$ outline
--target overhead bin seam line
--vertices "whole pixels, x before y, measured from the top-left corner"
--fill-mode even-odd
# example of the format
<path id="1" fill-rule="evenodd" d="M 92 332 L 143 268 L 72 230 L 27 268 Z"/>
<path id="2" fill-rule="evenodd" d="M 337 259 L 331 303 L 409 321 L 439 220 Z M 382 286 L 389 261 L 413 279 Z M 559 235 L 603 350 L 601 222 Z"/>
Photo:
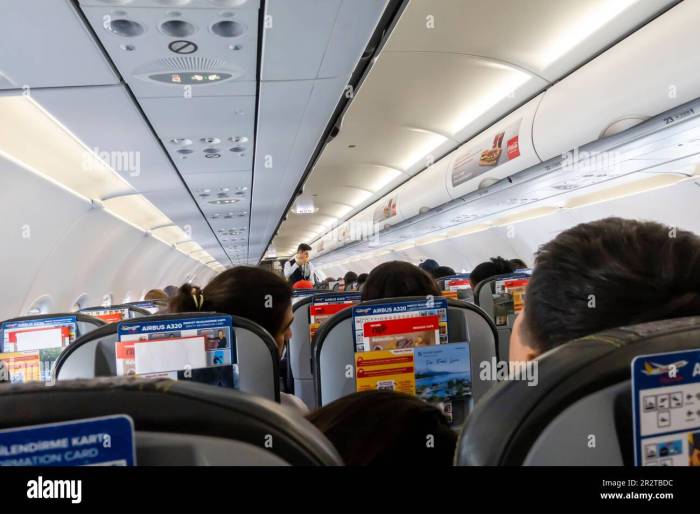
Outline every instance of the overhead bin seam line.
<path id="1" fill-rule="evenodd" d="M 384 51 L 388 54 L 424 54 L 447 55 L 456 55 L 470 57 L 513 68 L 519 71 L 540 79 L 549 84 L 551 80 L 544 77 L 538 73 L 518 64 L 502 59 L 495 58 L 488 56 L 463 52 L 424 50 L 390 50 L 388 49 Z"/>
<path id="2" fill-rule="evenodd" d="M 373 33 L 364 51 L 351 75 L 347 85 L 352 86 L 356 95 L 372 66 L 374 60 L 380 53 L 403 12 L 408 4 L 409 0 L 390 0 Z M 263 255 L 267 252 L 285 217 L 291 208 L 299 190 L 303 185 L 328 141 L 331 133 L 351 103 L 344 93 L 342 94 L 318 143 L 284 211 L 271 235 L 269 240 L 264 250 Z M 375 42 L 377 43 L 370 56 L 364 59 L 362 58 L 372 47 Z"/>
<path id="3" fill-rule="evenodd" d="M 266 0 L 261 0 L 258 12 L 258 30 L 257 53 L 256 80 L 256 90 L 255 111 L 253 133 L 253 153 L 250 186 L 250 201 L 248 221 L 246 253 L 246 264 L 248 264 L 250 259 L 251 235 L 251 229 L 253 214 L 253 205 L 255 176 L 257 152 L 259 113 L 260 94 L 261 86 L 263 50 L 264 44 L 265 25 L 264 20 L 267 15 L 267 4 Z"/>
<path id="4" fill-rule="evenodd" d="M 93 38 L 96 43 L 102 50 L 105 56 L 110 62 L 129 97 L 145 122 L 155 140 L 170 163 L 175 172 L 191 198 L 195 206 L 200 213 L 204 221 L 210 229 L 213 236 L 221 248 L 229 262 L 233 265 L 233 263 L 225 250 L 220 240 L 216 237 L 216 233 L 208 219 L 202 210 L 171 156 L 167 151 L 164 144 L 158 135 L 149 119 L 146 115 L 142 107 L 136 98 L 128 83 L 124 79 L 111 58 L 104 48 L 101 41 L 79 6 L 76 0 L 72 0 L 73 4 L 78 6 L 79 13 L 82 19 L 84 27 L 91 33 Z"/>

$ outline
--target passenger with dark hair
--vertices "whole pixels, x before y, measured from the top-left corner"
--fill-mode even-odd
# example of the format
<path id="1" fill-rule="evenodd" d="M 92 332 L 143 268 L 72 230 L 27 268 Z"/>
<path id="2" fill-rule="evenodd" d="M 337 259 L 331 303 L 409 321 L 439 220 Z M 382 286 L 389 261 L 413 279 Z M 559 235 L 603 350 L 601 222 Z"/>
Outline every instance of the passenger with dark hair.
<path id="1" fill-rule="evenodd" d="M 426 259 L 419 264 L 418 267 L 427 273 L 430 274 L 437 268 L 439 267 L 439 264 L 433 259 Z"/>
<path id="2" fill-rule="evenodd" d="M 476 289 L 479 283 L 492 277 L 499 275 L 511 273 L 515 270 L 510 262 L 499 256 L 492 258 L 488 261 L 481 263 L 474 268 L 470 274 L 470 280 L 472 288 Z"/>
<path id="3" fill-rule="evenodd" d="M 202 311 L 211 311 L 244 317 L 259 324 L 271 334 L 276 343 L 278 354 L 282 355 L 286 341 L 291 337 L 291 325 L 293 320 L 292 305 L 292 290 L 289 284 L 277 274 L 259 267 L 239 266 L 227 270 L 214 277 L 205 288 L 198 292 L 196 287 L 186 283 L 181 287 L 177 296 L 170 300 L 170 313 L 178 313 Z M 281 393 L 282 404 L 294 406 L 304 411 L 308 410 L 301 400 Z"/>
<path id="4" fill-rule="evenodd" d="M 431 272 L 432 277 L 436 279 L 442 278 L 447 276 L 451 276 L 456 274 L 454 269 L 450 267 L 446 266 L 439 266 Z"/>
<path id="5" fill-rule="evenodd" d="M 343 277 L 344 283 L 344 291 L 357 291 L 357 283 L 358 275 L 352 271 L 348 271 Z"/>
<path id="6" fill-rule="evenodd" d="M 416 266 L 410 263 L 402 261 L 390 261 L 379 265 L 371 271 L 362 289 L 361 301 L 385 298 L 432 295 L 437 297 L 441 295 L 439 288 L 432 277 Z"/>
<path id="7" fill-rule="evenodd" d="M 368 273 L 362 273 L 358 275 L 357 284 L 357 290 L 360 291 L 364 285 L 367 280 L 368 276 Z"/>
<path id="8" fill-rule="evenodd" d="M 528 267 L 526 263 L 522 260 L 518 258 L 514 258 L 509 260 L 509 261 L 512 266 L 514 270 L 527 269 L 528 269 Z"/>
<path id="9" fill-rule="evenodd" d="M 309 254 L 312 249 L 310 245 L 301 242 L 298 247 L 295 256 L 284 264 L 283 274 L 290 284 L 293 284 L 301 280 L 309 280 L 316 284 L 317 281 L 315 271 L 313 266 L 309 260 Z"/>
<path id="10" fill-rule="evenodd" d="M 414 396 L 388 391 L 365 391 L 343 397 L 311 413 L 307 417 L 334 445 L 347 466 L 364 466 L 368 465 L 424 467 L 447 466 L 453 465 L 457 436 L 440 410 Z M 430 435 L 433 444 L 425 444 Z"/>
<path id="11" fill-rule="evenodd" d="M 561 233 L 537 251 L 534 271 L 528 285 L 524 309 L 516 319 L 510 342 L 510 359 L 514 361 L 530 360 L 566 342 L 611 328 L 684 316 L 700 315 L 700 238 L 691 232 L 679 230 L 656 223 L 613 218 L 580 224 Z"/>
<path id="12" fill-rule="evenodd" d="M 163 291 L 167 294 L 168 298 L 172 298 L 177 295 L 179 290 L 177 286 L 171 285 L 169 285 L 165 287 Z"/>

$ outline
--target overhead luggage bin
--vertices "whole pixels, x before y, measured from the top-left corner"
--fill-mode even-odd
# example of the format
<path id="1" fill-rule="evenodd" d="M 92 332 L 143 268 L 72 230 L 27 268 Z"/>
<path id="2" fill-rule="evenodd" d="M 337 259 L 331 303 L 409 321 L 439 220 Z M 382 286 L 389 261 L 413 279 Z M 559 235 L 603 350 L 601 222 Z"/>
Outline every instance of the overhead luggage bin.
<path id="1" fill-rule="evenodd" d="M 142 466 L 207 465 L 279 466 L 284 465 L 307 466 L 342 465 L 342 461 L 333 447 L 320 432 L 302 417 L 272 402 L 240 392 L 188 382 L 120 377 L 85 380 L 63 381 L 50 388 L 40 385 L 3 385 L 0 389 L 0 409 L 3 413 L 0 429 L 23 427 L 117 415 L 127 415 L 133 420 L 136 446 L 136 464 Z"/>

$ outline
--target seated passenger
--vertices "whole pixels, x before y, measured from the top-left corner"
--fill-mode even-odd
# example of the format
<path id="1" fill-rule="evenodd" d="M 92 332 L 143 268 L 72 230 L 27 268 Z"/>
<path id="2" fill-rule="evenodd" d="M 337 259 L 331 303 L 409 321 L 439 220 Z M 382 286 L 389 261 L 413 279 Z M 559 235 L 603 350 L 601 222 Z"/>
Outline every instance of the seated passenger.
<path id="1" fill-rule="evenodd" d="M 473 289 L 476 289 L 479 283 L 494 276 L 511 273 L 514 271 L 512 264 L 508 261 L 501 257 L 494 257 L 488 261 L 481 263 L 474 268 L 470 274 L 470 281 Z"/>
<path id="2" fill-rule="evenodd" d="M 523 260 L 516 258 L 508 260 L 512 266 L 514 270 L 527 269 L 528 269 L 528 267 L 526 263 Z"/>
<path id="3" fill-rule="evenodd" d="M 358 275 L 352 271 L 348 271 L 343 277 L 344 283 L 344 291 L 357 291 L 357 283 Z"/>
<path id="4" fill-rule="evenodd" d="M 379 265 L 371 271 L 362 289 L 361 300 L 363 301 L 386 298 L 413 296 L 425 296 L 430 295 L 438 297 L 442 294 L 431 276 L 413 264 L 402 261 L 391 261 Z"/>
<path id="5" fill-rule="evenodd" d="M 510 341 L 510 360 L 515 361 L 532 360 L 547 351 L 574 339 L 616 327 L 678 317 L 700 315 L 700 238 L 691 232 L 679 230 L 656 223 L 613 218 L 580 224 L 561 233 L 537 251 L 534 271 L 528 285 L 525 307 L 515 321 Z"/>
<path id="6" fill-rule="evenodd" d="M 167 294 L 168 298 L 172 298 L 176 296 L 177 295 L 179 290 L 177 286 L 172 285 L 168 285 L 162 290 Z"/>
<path id="7" fill-rule="evenodd" d="M 434 270 L 439 267 L 439 265 L 436 260 L 430 259 L 426 259 L 419 264 L 418 267 L 424 271 L 429 274 L 432 274 L 433 270 Z"/>
<path id="8" fill-rule="evenodd" d="M 437 279 L 448 276 L 454 275 L 456 274 L 454 269 L 450 267 L 446 266 L 439 266 L 431 272 L 432 277 Z"/>
<path id="9" fill-rule="evenodd" d="M 357 284 L 357 289 L 359 292 L 365 283 L 368 277 L 368 273 L 362 273 L 358 275 Z"/>
<path id="10" fill-rule="evenodd" d="M 292 288 L 295 289 L 313 289 L 314 285 L 311 281 L 307 280 L 300 280 L 293 284 Z"/>
<path id="11" fill-rule="evenodd" d="M 414 468 L 418 467 L 449 466 L 453 465 L 457 436 L 440 410 L 414 396 L 388 391 L 365 391 L 343 397 L 307 415 L 307 419 L 319 429 L 334 445 L 347 466 L 383 465 L 388 466 L 406 465 Z"/>
<path id="12" fill-rule="evenodd" d="M 177 296 L 170 300 L 170 313 L 176 313 L 202 311 L 211 311 L 244 317 L 257 323 L 267 330 L 275 340 L 279 355 L 282 355 L 286 342 L 291 336 L 291 325 L 293 320 L 292 305 L 292 289 L 283 278 L 276 274 L 258 267 L 239 266 L 227 270 L 214 277 L 205 288 L 198 293 L 190 284 L 185 284 L 181 287 Z M 301 400 L 295 397 L 281 393 L 282 404 L 296 407 L 304 411 L 309 411 Z"/>

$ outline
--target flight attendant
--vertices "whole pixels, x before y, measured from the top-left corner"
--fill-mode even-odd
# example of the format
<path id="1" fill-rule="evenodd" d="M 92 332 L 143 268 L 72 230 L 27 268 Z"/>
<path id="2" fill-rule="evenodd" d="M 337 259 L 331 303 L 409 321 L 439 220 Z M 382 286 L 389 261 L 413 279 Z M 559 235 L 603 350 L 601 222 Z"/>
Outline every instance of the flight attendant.
<path id="1" fill-rule="evenodd" d="M 309 259 L 309 253 L 311 250 L 311 246 L 302 242 L 298 247 L 297 252 L 294 257 L 285 263 L 284 268 L 284 275 L 290 284 L 294 284 L 301 280 L 308 280 L 316 284 L 316 277 L 314 268 Z"/>

